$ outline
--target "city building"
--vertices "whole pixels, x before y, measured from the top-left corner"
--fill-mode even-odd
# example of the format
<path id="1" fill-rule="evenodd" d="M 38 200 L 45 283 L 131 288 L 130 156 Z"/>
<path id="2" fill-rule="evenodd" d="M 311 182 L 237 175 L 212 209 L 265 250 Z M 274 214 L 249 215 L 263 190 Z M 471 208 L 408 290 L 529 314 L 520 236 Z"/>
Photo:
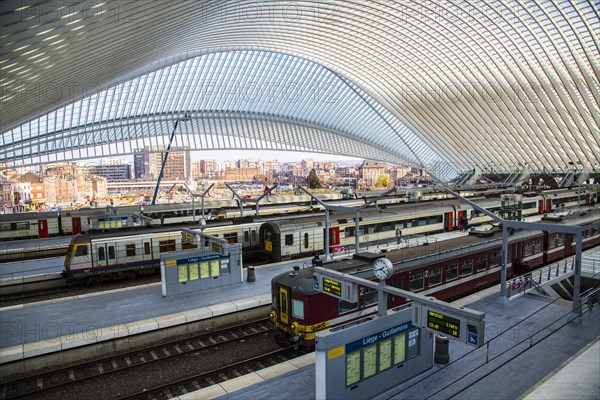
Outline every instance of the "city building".
<path id="1" fill-rule="evenodd" d="M 379 179 L 380 175 L 384 173 L 387 167 L 386 163 L 379 162 L 379 161 L 366 160 L 359 166 L 359 173 L 360 177 L 364 182 L 367 188 L 374 186 L 378 179 Z"/>
<path id="2" fill-rule="evenodd" d="M 165 156 L 164 147 L 160 146 L 147 146 L 142 149 L 134 149 L 134 175 L 135 179 L 157 179 L 161 169 L 163 160 Z M 164 168 L 163 175 L 163 179 L 174 179 L 176 180 L 187 179 L 191 177 L 191 158 L 189 148 L 184 148 L 172 147 L 168 154 L 167 161 Z"/>

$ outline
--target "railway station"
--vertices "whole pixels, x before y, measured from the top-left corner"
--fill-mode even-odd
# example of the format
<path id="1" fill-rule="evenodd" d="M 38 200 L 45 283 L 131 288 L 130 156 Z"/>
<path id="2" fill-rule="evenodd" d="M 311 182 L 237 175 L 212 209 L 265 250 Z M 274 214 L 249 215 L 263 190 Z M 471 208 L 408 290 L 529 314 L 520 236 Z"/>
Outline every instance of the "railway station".
<path id="1" fill-rule="evenodd" d="M 398 399 L 402 398 L 515 399 L 600 399 L 600 65 L 600 12 L 595 1 L 272 1 L 260 3 L 243 1 L 11 1 L 0 3 L 0 182 L 0 398 L 97 399 Z M 209 152 L 293 152 L 358 158 L 366 165 L 393 165 L 416 174 L 413 186 L 396 176 L 380 188 L 364 168 L 351 188 L 316 191 L 307 176 L 306 183 L 261 175 L 259 169 L 213 175 L 201 184 L 170 175 L 171 165 L 190 163 L 180 150 Z M 73 193 L 103 184 L 91 173 L 80 183 L 70 173 L 78 162 L 92 163 L 126 155 L 147 170 L 137 181 L 112 183 L 112 190 L 144 189 L 142 200 L 113 200 L 98 208 L 96 199 L 87 199 L 87 206 L 55 207 L 17 212 L 15 176 L 28 176 L 27 186 L 45 183 L 41 166 L 54 165 L 52 190 Z M 255 175 L 261 178 L 245 187 L 226 183 Z M 174 192 L 186 200 L 171 203 Z"/>

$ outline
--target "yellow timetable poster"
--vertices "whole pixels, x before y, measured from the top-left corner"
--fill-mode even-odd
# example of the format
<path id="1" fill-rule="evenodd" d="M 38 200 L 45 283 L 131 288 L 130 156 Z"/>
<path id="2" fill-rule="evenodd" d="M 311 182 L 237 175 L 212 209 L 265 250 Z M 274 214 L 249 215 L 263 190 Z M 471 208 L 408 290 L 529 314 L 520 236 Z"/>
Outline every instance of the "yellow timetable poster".
<path id="1" fill-rule="evenodd" d="M 189 266 L 189 280 L 195 280 L 199 279 L 199 276 L 198 263 L 190 263 Z"/>
<path id="2" fill-rule="evenodd" d="M 220 261 L 217 259 L 213 260 L 210 260 L 210 268 L 211 276 L 214 277 L 218 277 L 220 274 Z"/>
<path id="3" fill-rule="evenodd" d="M 379 370 L 380 372 L 391 367 L 391 339 L 383 341 L 379 344 Z"/>
<path id="4" fill-rule="evenodd" d="M 403 333 L 399 335 L 394 338 L 394 365 L 404 362 L 406 357 L 405 353 L 406 345 L 406 335 L 407 334 Z"/>
<path id="5" fill-rule="evenodd" d="M 188 272 L 187 267 L 188 269 L 188 264 L 181 264 L 183 265 L 178 265 L 178 282 L 187 282 L 188 280 Z"/>
<path id="6" fill-rule="evenodd" d="M 377 357 L 377 345 L 372 345 L 364 349 L 363 368 L 363 379 L 365 379 L 376 374 L 377 370 L 376 371 L 377 365 L 376 361 Z"/>
<path id="7" fill-rule="evenodd" d="M 205 261 L 200 263 L 200 278 L 209 278 L 209 265 L 208 261 Z"/>
<path id="8" fill-rule="evenodd" d="M 360 380 L 360 351 L 355 351 L 355 352 L 348 354 L 346 358 L 346 385 L 348 386 L 352 385 Z"/>

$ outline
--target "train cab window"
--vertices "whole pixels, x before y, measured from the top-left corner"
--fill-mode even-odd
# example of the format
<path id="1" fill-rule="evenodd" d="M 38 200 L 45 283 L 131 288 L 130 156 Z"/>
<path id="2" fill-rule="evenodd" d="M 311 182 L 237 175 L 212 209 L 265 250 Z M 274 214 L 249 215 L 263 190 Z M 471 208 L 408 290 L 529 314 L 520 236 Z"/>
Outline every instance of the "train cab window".
<path id="1" fill-rule="evenodd" d="M 253 230 L 251 233 L 251 238 L 252 242 L 257 242 L 257 232 Z"/>
<path id="2" fill-rule="evenodd" d="M 149 255 L 151 252 L 150 244 L 149 242 L 145 242 L 144 245 L 144 253 L 145 255 Z"/>
<path id="3" fill-rule="evenodd" d="M 286 235 L 285 236 L 285 245 L 293 245 L 293 234 L 288 234 Z"/>
<path id="4" fill-rule="evenodd" d="M 159 250 L 161 253 L 175 251 L 176 247 L 175 240 L 167 240 L 165 241 L 159 241 Z"/>
<path id="5" fill-rule="evenodd" d="M 136 248 L 135 244 L 126 244 L 126 256 L 128 257 L 132 257 L 136 255 Z"/>
<path id="6" fill-rule="evenodd" d="M 300 300 L 294 299 L 292 299 L 292 315 L 297 318 L 303 319 L 304 317 L 304 302 Z"/>
<path id="7" fill-rule="evenodd" d="M 471 260 L 464 260 L 461 267 L 461 275 L 463 276 L 472 274 L 473 270 L 473 261 Z"/>
<path id="8" fill-rule="evenodd" d="M 445 271 L 445 279 L 446 281 L 450 281 L 456 279 L 458 275 L 458 266 L 456 263 L 452 263 L 454 264 L 447 265 Z"/>
<path id="9" fill-rule="evenodd" d="M 340 313 L 344 313 L 355 309 L 358 307 L 358 303 L 353 303 L 342 300 L 340 300 L 339 303 L 339 311 Z"/>
<path id="10" fill-rule="evenodd" d="M 108 258 L 111 259 L 115 259 L 115 247 L 113 246 L 108 246 Z"/>
<path id="11" fill-rule="evenodd" d="M 431 286 L 440 284 L 442 280 L 441 275 L 441 268 L 435 268 L 431 270 L 429 270 L 428 282 L 428 286 L 431 287 Z"/>
<path id="12" fill-rule="evenodd" d="M 76 247 L 75 254 L 73 255 L 78 256 L 84 256 L 88 255 L 88 249 L 87 245 L 81 245 Z"/>
<path id="13" fill-rule="evenodd" d="M 99 247 L 97 248 L 98 260 L 100 261 L 104 261 L 106 257 L 105 256 L 105 248 L 103 247 Z"/>
<path id="14" fill-rule="evenodd" d="M 477 260 L 476 266 L 477 272 L 482 271 L 487 269 L 487 255 L 480 255 Z"/>
<path id="15" fill-rule="evenodd" d="M 309 235 L 310 234 L 306 233 L 304 235 L 304 247 L 306 250 L 309 246 Z"/>
<path id="16" fill-rule="evenodd" d="M 410 275 L 409 284 L 409 290 L 412 291 L 416 291 L 424 288 L 424 274 L 425 273 L 422 272 L 413 274 Z"/>

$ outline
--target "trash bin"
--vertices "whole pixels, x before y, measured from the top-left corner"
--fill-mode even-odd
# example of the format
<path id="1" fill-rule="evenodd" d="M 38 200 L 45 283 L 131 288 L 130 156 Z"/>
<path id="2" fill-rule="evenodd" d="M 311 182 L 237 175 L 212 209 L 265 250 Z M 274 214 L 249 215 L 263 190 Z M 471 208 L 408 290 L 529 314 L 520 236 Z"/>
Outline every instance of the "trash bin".
<path id="1" fill-rule="evenodd" d="M 449 363 L 449 339 L 445 336 L 437 335 L 435 345 L 434 362 L 440 364 L 445 364 Z"/>
<path id="2" fill-rule="evenodd" d="M 249 266 L 248 268 L 247 266 L 247 282 L 254 282 L 256 281 L 255 274 L 255 269 L 253 266 Z"/>

